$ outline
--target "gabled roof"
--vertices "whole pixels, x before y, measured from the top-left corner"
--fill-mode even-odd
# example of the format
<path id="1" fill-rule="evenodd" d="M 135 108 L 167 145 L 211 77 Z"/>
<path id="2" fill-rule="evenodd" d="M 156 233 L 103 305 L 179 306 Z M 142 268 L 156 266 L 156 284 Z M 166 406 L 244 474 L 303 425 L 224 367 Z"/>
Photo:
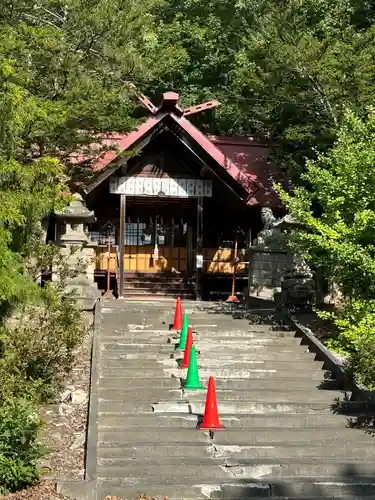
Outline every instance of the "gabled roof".
<path id="1" fill-rule="evenodd" d="M 248 164 L 246 169 L 237 161 L 233 161 L 231 154 L 227 154 L 224 145 L 220 143 L 220 138 L 207 136 L 194 126 L 184 115 L 184 111 L 178 105 L 179 95 L 173 92 L 168 92 L 163 95 L 162 104 L 157 108 L 155 107 L 154 115 L 150 117 L 136 129 L 127 134 L 115 133 L 101 134 L 98 138 L 98 144 L 91 145 L 91 152 L 97 150 L 98 154 L 94 155 L 91 165 L 92 172 L 96 174 L 96 180 L 93 184 L 98 185 L 114 171 L 110 166 L 121 153 L 142 149 L 145 140 L 156 133 L 160 133 L 163 125 L 167 121 L 177 127 L 180 132 L 188 137 L 190 142 L 201 148 L 212 160 L 216 164 L 221 167 L 223 176 L 229 175 L 229 177 L 235 180 L 242 193 L 241 197 L 247 205 L 270 205 L 280 204 L 280 200 L 272 188 L 271 183 L 267 186 L 251 168 Z M 78 164 L 88 160 L 87 155 L 78 154 L 71 157 L 71 162 Z M 103 151 L 103 146 L 108 149 Z"/>

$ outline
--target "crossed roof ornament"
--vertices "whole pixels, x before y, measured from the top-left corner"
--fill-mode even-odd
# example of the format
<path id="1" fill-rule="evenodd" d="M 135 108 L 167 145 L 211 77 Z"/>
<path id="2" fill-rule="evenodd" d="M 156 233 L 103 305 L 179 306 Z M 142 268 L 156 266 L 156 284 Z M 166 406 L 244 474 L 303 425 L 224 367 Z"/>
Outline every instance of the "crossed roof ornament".
<path id="1" fill-rule="evenodd" d="M 179 94 L 174 92 L 165 92 L 163 95 L 163 100 L 160 106 L 155 106 L 149 98 L 141 92 L 139 90 L 132 82 L 126 82 L 127 85 L 133 90 L 135 95 L 143 105 L 146 108 L 154 115 L 163 108 L 168 100 L 175 110 L 179 112 L 180 116 L 186 116 L 199 113 L 208 109 L 212 109 L 217 107 L 221 105 L 220 101 L 214 100 L 208 101 L 204 103 L 194 106 L 183 109 L 178 105 L 179 98 Z"/>

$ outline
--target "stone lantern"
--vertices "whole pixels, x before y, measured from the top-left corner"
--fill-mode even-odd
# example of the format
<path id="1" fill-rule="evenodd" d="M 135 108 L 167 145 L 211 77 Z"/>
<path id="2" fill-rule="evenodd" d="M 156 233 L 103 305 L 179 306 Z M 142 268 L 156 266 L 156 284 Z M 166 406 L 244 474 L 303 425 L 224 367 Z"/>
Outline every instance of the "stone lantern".
<path id="1" fill-rule="evenodd" d="M 81 195 L 77 193 L 73 195 L 73 201 L 60 212 L 55 213 L 57 230 L 56 233 L 56 243 L 60 248 L 61 255 L 66 258 L 67 266 L 72 270 L 78 270 L 77 275 L 73 278 L 68 278 L 65 289 L 67 293 L 71 293 L 77 301 L 81 310 L 93 310 L 97 299 L 101 295 L 94 280 L 95 262 L 95 248 L 97 244 L 91 241 L 88 229 L 88 225 L 96 220 L 94 212 L 88 210 Z M 53 270 L 53 280 L 57 281 L 59 278 L 56 273 L 56 266 Z"/>

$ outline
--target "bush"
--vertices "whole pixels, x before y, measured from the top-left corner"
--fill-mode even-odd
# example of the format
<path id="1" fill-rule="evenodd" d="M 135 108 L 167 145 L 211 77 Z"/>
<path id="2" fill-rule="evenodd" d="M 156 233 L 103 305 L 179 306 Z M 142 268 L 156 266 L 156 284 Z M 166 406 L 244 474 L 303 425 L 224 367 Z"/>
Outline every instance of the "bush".
<path id="1" fill-rule="evenodd" d="M 42 291 L 42 301 L 36 305 L 27 307 L 14 324 L 2 329 L 1 336 L 3 340 L 3 358 L 0 364 L 0 378 L 8 378 L 8 384 L 2 386 L 7 393 L 19 394 L 26 392 L 29 397 L 38 399 L 42 402 L 47 400 L 56 392 L 63 377 L 70 369 L 74 356 L 74 350 L 80 342 L 84 332 L 84 327 L 79 312 L 68 297 L 61 296 L 52 285 Z"/>
<path id="2" fill-rule="evenodd" d="M 39 461 L 46 451 L 40 442 L 39 437 L 42 426 L 41 420 L 39 419 L 38 412 L 34 404 L 22 398 L 16 398 L 3 400 L 0 409 L 0 494 L 12 492 L 34 483 L 37 482 L 40 474 Z"/>
<path id="3" fill-rule="evenodd" d="M 375 389 L 375 301 L 370 300 L 347 301 L 344 311 L 337 315 L 331 313 L 321 312 L 320 317 L 332 320 L 332 324 L 336 329 L 336 333 L 333 338 L 329 339 L 326 343 L 329 348 L 334 351 L 348 356 L 345 369 L 348 375 L 354 379 L 358 384 L 362 384 L 371 389 Z"/>
<path id="4" fill-rule="evenodd" d="M 354 301 L 348 301 L 343 312 L 338 315 L 330 313 L 319 313 L 322 318 L 331 319 L 338 333 L 331 339 L 327 341 L 327 346 L 334 351 L 343 354 L 347 354 L 354 355 L 358 349 L 358 344 L 362 339 L 369 338 L 375 343 L 375 301 L 371 300 L 358 300 Z"/>
<path id="5" fill-rule="evenodd" d="M 375 390 L 375 344 L 374 337 L 366 336 L 357 340 L 356 346 L 356 350 L 349 358 L 347 365 L 347 372 L 349 376 L 353 377 L 357 384 L 362 384 L 371 390 Z"/>
<path id="6" fill-rule="evenodd" d="M 39 460 L 46 452 L 39 440 L 42 423 L 38 415 L 39 404 L 45 402 L 55 395 L 65 374 L 71 367 L 74 357 L 74 351 L 81 340 L 85 330 L 80 314 L 73 302 L 54 286 L 50 285 L 40 291 L 39 300 L 35 303 L 26 307 L 5 326 L 1 328 L 0 377 L 0 494 L 24 488 L 37 482 L 40 475 Z"/>

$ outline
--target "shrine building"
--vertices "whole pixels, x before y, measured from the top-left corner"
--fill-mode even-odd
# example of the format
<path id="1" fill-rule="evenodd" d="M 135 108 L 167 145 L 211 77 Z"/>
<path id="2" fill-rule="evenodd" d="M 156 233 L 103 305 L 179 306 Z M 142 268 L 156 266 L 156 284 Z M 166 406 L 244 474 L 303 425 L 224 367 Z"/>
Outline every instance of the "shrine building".
<path id="1" fill-rule="evenodd" d="M 271 207 L 275 213 L 284 213 L 280 201 L 272 186 L 278 174 L 277 168 L 269 161 L 270 145 L 248 137 L 226 137 L 205 135 L 189 120 L 190 116 L 221 104 L 213 101 L 187 109 L 180 108 L 178 93 L 165 92 L 158 107 L 141 94 L 140 99 L 150 114 L 139 127 L 127 134 L 111 133 L 100 136 L 100 145 L 108 147 L 88 156 L 76 155 L 71 160 L 82 172 L 78 190 L 84 199 L 87 208 L 95 214 L 95 221 L 89 225 L 90 238 L 95 244 L 95 278 L 101 290 L 109 289 L 117 297 L 170 295 L 196 298 L 225 297 L 230 295 L 234 270 L 236 279 L 235 292 L 240 295 L 247 283 L 248 271 L 248 248 L 262 227 L 260 207 Z"/>

